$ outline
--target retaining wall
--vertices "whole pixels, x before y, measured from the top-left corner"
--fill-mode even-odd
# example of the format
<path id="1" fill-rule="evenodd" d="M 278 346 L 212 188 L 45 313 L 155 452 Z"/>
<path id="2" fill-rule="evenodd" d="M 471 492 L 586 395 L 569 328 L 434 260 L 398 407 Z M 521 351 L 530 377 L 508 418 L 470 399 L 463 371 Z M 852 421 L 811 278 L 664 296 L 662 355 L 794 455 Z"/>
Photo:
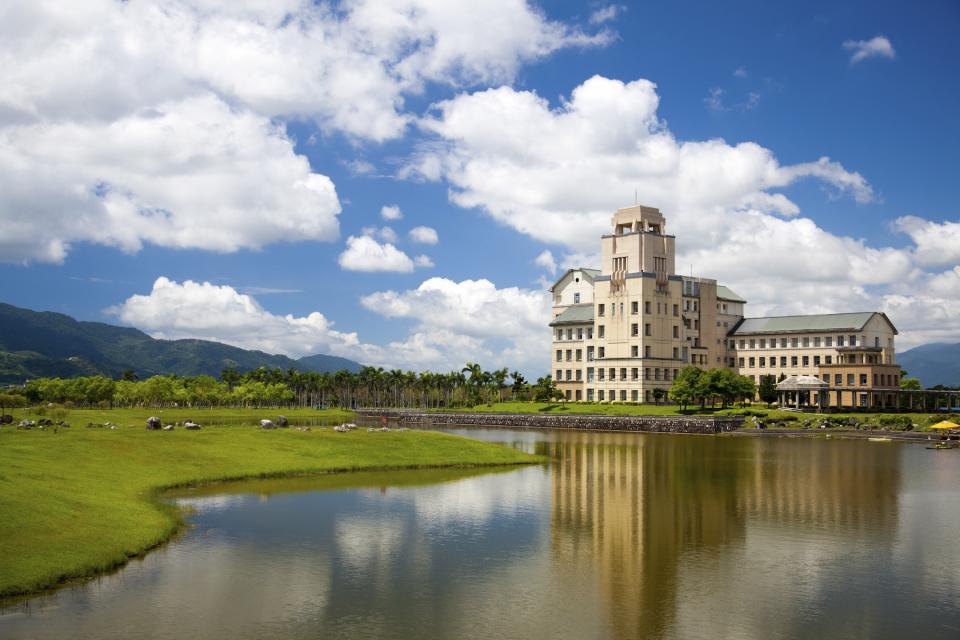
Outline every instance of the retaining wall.
<path id="1" fill-rule="evenodd" d="M 743 418 L 739 416 L 624 416 L 515 414 L 489 413 L 440 413 L 392 410 L 360 409 L 355 412 L 366 418 L 378 418 L 382 416 L 397 420 L 401 424 L 414 425 L 418 424 L 558 429 L 671 433 L 712 434 L 737 430 L 742 426 Z"/>

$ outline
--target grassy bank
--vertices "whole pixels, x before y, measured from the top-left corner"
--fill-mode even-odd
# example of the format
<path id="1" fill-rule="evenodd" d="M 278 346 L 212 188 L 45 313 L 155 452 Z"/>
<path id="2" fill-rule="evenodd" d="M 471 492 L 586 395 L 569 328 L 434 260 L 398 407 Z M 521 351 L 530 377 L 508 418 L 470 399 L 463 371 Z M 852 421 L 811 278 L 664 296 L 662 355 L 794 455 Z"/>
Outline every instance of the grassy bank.
<path id="1" fill-rule="evenodd" d="M 913 413 L 890 414 L 878 413 L 834 413 L 821 415 L 769 409 L 760 404 L 748 407 L 708 408 L 701 409 L 698 405 L 683 410 L 677 405 L 618 404 L 576 402 L 557 402 L 553 403 L 531 402 L 503 402 L 477 405 L 473 407 L 435 411 L 459 413 L 502 413 L 507 414 L 592 415 L 632 416 L 655 415 L 669 416 L 682 415 L 737 415 L 756 416 L 764 420 L 781 421 L 789 428 L 816 428 L 824 417 L 834 422 L 852 419 L 867 428 L 896 428 L 889 424 L 891 416 L 902 416 L 912 424 L 916 424 L 918 430 L 923 430 L 931 424 L 946 419 L 960 421 L 960 417 L 943 414 Z"/>
<path id="2" fill-rule="evenodd" d="M 318 410 L 310 408 L 292 408 L 288 409 L 268 408 L 263 409 L 243 408 L 203 408 L 199 409 L 171 408 L 165 409 L 143 408 L 89 409 L 74 409 L 67 410 L 66 421 L 75 427 L 82 427 L 90 422 L 101 423 L 109 421 L 121 427 L 129 426 L 144 427 L 146 417 L 154 416 L 160 417 L 164 424 L 187 420 L 192 420 L 204 425 L 258 424 L 260 419 L 276 420 L 279 415 L 285 415 L 292 424 L 324 424 L 347 421 L 353 417 L 353 413 L 347 410 L 335 409 Z M 44 409 L 34 407 L 7 410 L 18 420 L 22 418 L 39 418 Z"/>
<path id="3" fill-rule="evenodd" d="M 158 492 L 164 488 L 232 479 L 352 470 L 513 464 L 536 461 L 532 456 L 497 445 L 437 433 L 423 432 L 369 433 L 363 430 L 342 434 L 328 430 L 304 432 L 291 429 L 264 431 L 248 426 L 209 428 L 200 431 L 146 432 L 140 412 L 135 428 L 89 429 L 79 426 L 54 431 L 20 431 L 5 425 L 0 432 L 0 597 L 29 593 L 75 578 L 93 575 L 116 566 L 168 539 L 181 524 L 180 513 L 158 501 Z M 105 419 L 122 426 L 127 421 L 109 413 Z M 189 417 L 202 421 L 194 411 Z M 75 414 L 68 419 L 76 425 Z"/>

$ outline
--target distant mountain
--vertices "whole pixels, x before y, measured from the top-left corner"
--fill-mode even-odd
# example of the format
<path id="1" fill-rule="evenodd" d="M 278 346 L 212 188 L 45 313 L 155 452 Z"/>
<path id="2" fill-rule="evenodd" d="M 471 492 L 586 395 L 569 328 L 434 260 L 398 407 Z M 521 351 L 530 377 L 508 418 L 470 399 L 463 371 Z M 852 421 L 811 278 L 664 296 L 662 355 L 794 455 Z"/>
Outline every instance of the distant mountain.
<path id="1" fill-rule="evenodd" d="M 204 340 L 157 340 L 139 330 L 96 322 L 81 322 L 61 313 L 39 312 L 0 303 L 0 384 L 18 383 L 27 379 L 44 376 L 65 377 L 100 374 L 116 377 L 129 368 L 142 377 L 158 374 L 198 375 L 203 374 L 218 376 L 224 368 L 230 367 L 245 371 L 262 367 L 328 372 L 344 369 L 356 372 L 362 365 L 348 359 L 326 355 L 307 356 L 298 360 L 281 355 L 274 355 Z"/>
<path id="2" fill-rule="evenodd" d="M 960 343 L 953 344 L 945 343 L 932 343 L 919 346 L 901 353 L 897 354 L 897 361 L 909 376 L 916 376 L 926 388 L 940 384 L 948 386 L 960 386 Z"/>

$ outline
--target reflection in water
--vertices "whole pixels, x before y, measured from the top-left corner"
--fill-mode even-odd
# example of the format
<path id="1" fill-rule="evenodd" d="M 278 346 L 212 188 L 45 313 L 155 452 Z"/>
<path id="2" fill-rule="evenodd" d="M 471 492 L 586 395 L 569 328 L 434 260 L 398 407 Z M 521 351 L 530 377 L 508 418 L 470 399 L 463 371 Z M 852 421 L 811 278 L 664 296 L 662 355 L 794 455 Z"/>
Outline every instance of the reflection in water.
<path id="1" fill-rule="evenodd" d="M 960 638 L 960 555 L 953 552 L 960 527 L 960 456 L 904 445 L 841 441 L 492 430 L 459 430 L 548 456 L 549 465 L 495 471 L 461 470 L 373 473 L 251 482 L 186 492 L 175 499 L 196 510 L 193 527 L 183 538 L 112 576 L 0 611 L 0 637 L 9 638 L 317 638 L 847 638 Z"/>

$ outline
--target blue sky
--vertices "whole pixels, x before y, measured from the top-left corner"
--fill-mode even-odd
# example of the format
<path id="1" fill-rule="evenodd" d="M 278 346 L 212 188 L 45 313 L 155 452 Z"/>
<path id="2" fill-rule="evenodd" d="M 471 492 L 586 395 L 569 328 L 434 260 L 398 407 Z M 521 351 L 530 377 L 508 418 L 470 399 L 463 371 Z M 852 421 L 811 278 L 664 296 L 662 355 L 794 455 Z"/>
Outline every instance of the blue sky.
<path id="1" fill-rule="evenodd" d="M 450 369 L 468 359 L 542 374 L 548 365 L 546 284 L 570 264 L 593 263 L 611 209 L 639 201 L 664 209 L 685 270 L 719 279 L 749 299 L 748 314 L 884 309 L 901 331 L 900 346 L 960 339 L 960 215 L 956 202 L 956 168 L 960 165 L 958 5 L 953 2 L 771 3 L 767 2 L 545 3 L 499 0 L 483 4 L 410 0 L 313 5 L 296 0 L 238 9 L 231 3 L 166 1 L 120 3 L 92 1 L 71 6 L 17 1 L 0 10 L 0 78 L 7 90 L 0 94 L 0 301 L 138 327 L 158 337 L 204 337 L 294 355 L 325 351 L 388 367 Z M 407 234 L 416 226 L 436 230 L 437 244 L 417 243 Z M 399 206 L 403 218 L 384 220 L 384 206 Z"/>

